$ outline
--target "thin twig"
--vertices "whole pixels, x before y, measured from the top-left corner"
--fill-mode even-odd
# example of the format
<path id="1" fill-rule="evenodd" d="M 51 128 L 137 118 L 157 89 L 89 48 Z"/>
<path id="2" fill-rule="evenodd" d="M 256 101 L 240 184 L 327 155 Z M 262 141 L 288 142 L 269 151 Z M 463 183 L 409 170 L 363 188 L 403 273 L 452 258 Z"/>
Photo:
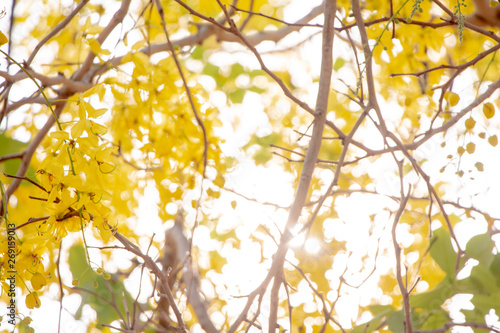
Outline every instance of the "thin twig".
<path id="1" fill-rule="evenodd" d="M 160 15 L 164 32 L 171 50 L 171 54 L 183 83 L 184 90 L 185 90 L 192 110 L 195 117 L 196 121 L 202 132 L 203 144 L 203 154 L 202 161 L 203 159 L 202 179 L 200 183 L 200 194 L 196 206 L 196 211 L 195 222 L 191 232 L 193 236 L 198 223 L 198 220 L 204 188 L 204 181 L 206 177 L 206 172 L 208 161 L 208 150 L 209 148 L 207 132 L 206 128 L 195 105 L 192 93 L 188 85 L 186 77 L 184 75 L 183 71 L 168 33 L 166 25 L 164 10 L 159 0 L 155 0 L 156 6 Z M 192 241 L 191 237 L 189 247 L 191 252 Z"/>
<path id="2" fill-rule="evenodd" d="M 179 309 L 176 304 L 172 294 L 168 287 L 167 276 L 163 272 L 157 265 L 152 258 L 147 255 L 143 254 L 139 247 L 134 244 L 129 240 L 109 225 L 108 226 L 113 232 L 113 236 L 130 252 L 134 254 L 143 259 L 147 267 L 151 270 L 153 274 L 159 278 L 160 282 L 166 286 L 164 289 L 165 291 L 164 293 L 169 300 L 170 306 L 174 312 L 176 317 L 179 328 L 182 332 L 187 332 L 186 326 L 183 320 Z"/>
<path id="3" fill-rule="evenodd" d="M 288 26 L 303 27 L 312 27 L 323 28 L 323 25 L 319 24 L 298 23 L 293 23 L 287 22 L 271 16 L 249 10 L 242 9 L 232 5 L 230 6 L 236 10 L 234 11 L 237 11 L 259 16 L 284 24 Z M 242 30 L 242 28 L 239 29 Z"/>
<path id="4" fill-rule="evenodd" d="M 2 162 L 13 159 L 21 159 L 23 157 L 24 153 L 11 153 L 13 154 L 8 154 L 0 157 L 0 162 Z"/>
<path id="5" fill-rule="evenodd" d="M 67 26 L 70 22 L 90 0 L 82 0 L 69 15 L 66 16 L 63 21 L 62 21 L 47 34 L 35 47 L 31 52 L 30 57 L 26 61 L 26 65 L 29 66 L 43 45 L 45 45 L 49 40 L 60 32 L 63 28 Z"/>

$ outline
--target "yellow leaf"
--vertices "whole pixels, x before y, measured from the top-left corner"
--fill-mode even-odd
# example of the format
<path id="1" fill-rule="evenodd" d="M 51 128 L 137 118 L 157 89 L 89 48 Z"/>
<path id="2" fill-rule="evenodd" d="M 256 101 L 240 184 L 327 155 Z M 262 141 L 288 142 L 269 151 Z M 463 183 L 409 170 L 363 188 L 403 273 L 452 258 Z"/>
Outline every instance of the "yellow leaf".
<path id="1" fill-rule="evenodd" d="M 89 27 L 85 32 L 90 35 L 91 33 L 92 35 L 99 34 L 103 29 L 104 28 L 98 25 L 93 25 Z"/>
<path id="2" fill-rule="evenodd" d="M 213 180 L 214 185 L 218 186 L 220 188 L 224 187 L 225 181 L 224 177 L 220 174 L 217 174 L 217 175 L 214 181 Z"/>
<path id="3" fill-rule="evenodd" d="M 476 123 L 474 119 L 472 117 L 468 118 L 465 122 L 465 126 L 467 130 L 469 130 L 473 129 Z"/>
<path id="4" fill-rule="evenodd" d="M 487 119 L 489 119 L 493 117 L 495 113 L 495 109 L 492 103 L 484 103 L 483 106 L 483 113 Z"/>
<path id="5" fill-rule="evenodd" d="M 472 154 L 474 153 L 475 149 L 475 144 L 471 142 L 469 142 L 466 147 L 466 149 L 467 153 Z"/>
<path id="6" fill-rule="evenodd" d="M 87 43 L 88 43 L 93 53 L 97 55 L 109 55 L 112 53 L 108 50 L 104 49 L 102 49 L 100 44 L 97 40 L 93 38 L 89 38 L 88 40 L 87 38 Z"/>
<path id="7" fill-rule="evenodd" d="M 131 50 L 137 51 L 141 48 L 146 44 L 146 40 L 144 39 L 142 39 L 140 40 L 134 44 L 131 48 L 133 49 Z"/>
<path id="8" fill-rule="evenodd" d="M 488 138 L 488 142 L 494 147 L 496 147 L 498 143 L 498 139 L 497 135 L 494 135 Z"/>
<path id="9" fill-rule="evenodd" d="M 133 57 L 134 56 L 130 53 L 126 54 L 125 56 L 123 56 L 122 60 L 122 64 L 124 64 L 128 62 L 132 61 Z"/>
<path id="10" fill-rule="evenodd" d="M 44 287 L 43 286 L 47 285 L 47 281 L 44 275 L 40 273 L 35 273 L 31 278 L 30 282 L 31 281 L 32 286 L 35 290 L 39 290 Z"/>
<path id="11" fill-rule="evenodd" d="M 5 34 L 3 34 L 0 30 L 0 46 L 5 44 L 8 43 L 8 39 Z"/>
<path id="12" fill-rule="evenodd" d="M 32 292 L 26 296 L 26 300 L 25 301 L 26 305 L 29 309 L 40 308 L 41 304 L 40 300 L 38 296 L 37 292 Z"/>
<path id="13" fill-rule="evenodd" d="M 450 92 L 448 96 L 448 100 L 450 104 L 452 107 L 458 104 L 460 98 L 457 93 Z"/>

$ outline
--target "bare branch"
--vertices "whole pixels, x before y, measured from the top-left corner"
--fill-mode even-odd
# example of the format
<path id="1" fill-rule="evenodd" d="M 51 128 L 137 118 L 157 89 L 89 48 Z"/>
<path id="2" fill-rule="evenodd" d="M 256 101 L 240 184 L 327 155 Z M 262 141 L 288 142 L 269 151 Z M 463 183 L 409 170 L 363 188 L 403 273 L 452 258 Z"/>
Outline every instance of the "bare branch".
<path id="1" fill-rule="evenodd" d="M 336 1 L 324 0 L 324 6 L 325 20 L 323 33 L 321 71 L 319 83 L 319 88 L 314 115 L 315 117 L 311 139 L 309 145 L 300 177 L 294 200 L 290 209 L 284 232 L 281 239 L 279 246 L 273 261 L 273 266 L 277 270 L 274 282 L 273 290 L 277 290 L 283 281 L 276 278 L 282 275 L 283 264 L 287 252 L 289 240 L 292 238 L 292 231 L 301 215 L 308 193 L 313 171 L 315 167 L 322 141 L 323 130 L 325 126 L 332 71 L 332 67 L 334 28 L 333 30 L 336 8 Z M 277 305 L 270 308 L 269 323 L 269 332 L 274 332 L 274 328 L 277 323 Z"/>
<path id="2" fill-rule="evenodd" d="M 64 20 L 60 22 L 57 26 L 38 43 L 31 53 L 29 58 L 26 61 L 26 65 L 29 66 L 34 59 L 41 47 L 46 44 L 49 40 L 60 32 L 63 28 L 67 26 L 70 22 L 90 0 L 82 0 L 69 15 L 66 16 Z"/>
<path id="3" fill-rule="evenodd" d="M 131 0 L 123 0 L 119 9 L 114 15 L 109 23 L 99 35 L 96 40 L 101 46 L 107 38 L 115 28 L 119 24 L 122 22 L 128 12 Z M 80 81 L 89 70 L 96 56 L 91 50 L 80 68 L 74 73 L 73 78 L 75 80 Z"/>

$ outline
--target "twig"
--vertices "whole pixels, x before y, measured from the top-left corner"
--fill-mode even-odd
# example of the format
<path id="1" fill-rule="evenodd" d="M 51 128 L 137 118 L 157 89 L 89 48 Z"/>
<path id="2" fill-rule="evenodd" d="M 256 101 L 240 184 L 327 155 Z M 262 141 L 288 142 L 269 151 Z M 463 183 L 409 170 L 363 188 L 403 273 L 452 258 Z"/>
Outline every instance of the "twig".
<path id="1" fill-rule="evenodd" d="M 13 159 L 21 159 L 23 157 L 24 153 L 13 153 L 11 154 L 5 155 L 0 157 L 0 162 L 2 162 Z"/>
<path id="2" fill-rule="evenodd" d="M 30 57 L 26 61 L 26 65 L 29 66 L 43 45 L 49 41 L 53 37 L 59 33 L 63 28 L 69 24 L 69 23 L 80 11 L 90 0 L 82 0 L 69 15 L 67 15 L 63 21 L 62 21 L 47 34 L 36 46 L 31 52 Z"/>
<path id="3" fill-rule="evenodd" d="M 116 303 L 116 302 L 111 301 L 105 297 L 98 293 L 87 289 L 75 286 L 68 289 L 70 290 L 88 293 L 100 299 L 109 304 L 122 319 L 123 319 L 121 312 Z M 110 292 L 113 293 L 112 289 L 109 289 Z"/>
<path id="4" fill-rule="evenodd" d="M 36 149 L 55 122 L 55 117 L 49 117 L 46 122 L 42 129 L 41 128 L 25 150 L 21 163 L 16 173 L 16 177 L 24 177 L 26 172 L 27 171 L 32 157 Z M 7 203 L 9 201 L 10 197 L 17 189 L 21 183 L 21 179 L 17 178 L 9 185 L 6 191 L 5 195 Z M 56 106 L 55 113 L 56 116 L 59 116 L 63 109 L 65 104 L 61 104 Z M 0 216 L 4 216 L 3 205 L 0 209 Z"/>
<path id="5" fill-rule="evenodd" d="M 4 173 L 5 176 L 10 178 L 14 178 L 15 179 L 28 181 L 30 183 L 39 188 L 43 191 L 47 193 L 48 193 L 47 189 L 46 189 L 42 186 L 34 181 L 27 177 L 21 177 L 13 175 L 6 174 Z"/>
<path id="6" fill-rule="evenodd" d="M 414 333 L 443 333 L 449 331 L 450 329 L 451 328 L 456 326 L 474 328 L 483 329 L 498 333 L 500 333 L 500 328 L 496 328 L 493 326 L 488 325 L 484 323 L 479 323 L 471 322 L 459 323 L 449 322 L 442 326 L 444 327 L 438 329 L 426 330 L 415 330 Z"/>
<path id="7" fill-rule="evenodd" d="M 131 0 L 122 0 L 120 8 L 115 13 L 110 22 L 106 26 L 96 39 L 96 40 L 101 46 L 107 38 L 115 28 L 119 24 L 122 22 L 128 12 Z M 80 81 L 89 70 L 91 67 L 96 56 L 96 54 L 90 51 L 87 57 L 79 69 L 73 74 L 73 80 Z"/>
<path id="8" fill-rule="evenodd" d="M 331 312 L 334 308 L 330 306 L 330 310 L 328 310 L 327 302 L 325 300 L 323 295 L 317 290 L 301 268 L 297 266 L 290 262 L 287 262 L 290 264 L 299 272 L 302 277 L 307 283 L 309 287 L 312 291 L 321 301 L 323 306 L 322 310 L 325 318 L 325 322 L 331 321 L 337 325 L 339 328 L 340 326 L 341 331 L 345 333 L 345 331 L 337 320 L 331 316 Z"/>
<path id="9" fill-rule="evenodd" d="M 162 26 L 169 45 L 171 50 L 171 54 L 183 83 L 184 90 L 185 90 L 192 110 L 198 125 L 201 128 L 203 141 L 203 158 L 202 180 L 200 183 L 200 194 L 196 206 L 196 211 L 195 222 L 192 229 L 192 235 L 193 235 L 198 224 L 198 220 L 204 188 L 203 184 L 206 177 L 206 172 L 208 161 L 208 150 L 209 148 L 207 132 L 206 128 L 195 105 L 192 93 L 189 87 L 181 66 L 170 38 L 167 30 L 164 10 L 159 0 L 155 0 L 156 6 L 162 21 Z M 190 240 L 189 248 L 191 249 L 192 243 L 192 237 Z"/>
<path id="10" fill-rule="evenodd" d="M 122 159 L 124 163 L 132 167 L 137 170 L 142 171 L 150 172 L 163 169 L 162 168 L 162 166 L 146 167 L 141 167 L 131 162 L 123 155 L 120 144 L 117 145 L 118 149 L 118 153 L 113 155 Z"/>
<path id="11" fill-rule="evenodd" d="M 134 254 L 143 259 L 147 267 L 151 270 L 154 275 L 158 277 L 161 283 L 165 285 L 165 294 L 169 300 L 170 306 L 174 312 L 176 317 L 179 328 L 182 332 L 187 332 L 186 327 L 179 309 L 176 304 L 172 294 L 169 288 L 168 289 L 167 277 L 162 271 L 156 264 L 151 257 L 142 253 L 142 251 L 136 245 L 131 242 L 125 237 L 109 225 L 108 226 L 113 232 L 113 236 L 130 252 Z"/>
<path id="12" fill-rule="evenodd" d="M 337 184 L 340 176 L 341 169 L 343 165 L 349 164 L 352 162 L 345 162 L 345 160 L 349 146 L 351 143 L 353 137 L 364 120 L 367 114 L 368 114 L 366 110 L 360 115 L 355 124 L 347 136 L 343 141 L 344 146 L 342 150 L 341 154 L 337 163 L 337 167 L 335 170 L 334 177 L 327 190 L 318 201 L 316 207 L 307 223 L 303 227 L 300 232 L 303 232 L 311 227 L 322 206 L 324 202 L 328 196 L 332 195 L 333 189 Z"/>
<path id="13" fill-rule="evenodd" d="M 296 224 L 300 216 L 306 200 L 312 176 L 321 145 L 324 126 L 325 126 L 332 71 L 332 67 L 334 28 L 333 30 L 336 8 L 336 1 L 325 0 L 324 3 L 325 20 L 323 33 L 321 71 L 319 82 L 319 89 L 316 102 L 316 108 L 314 112 L 315 117 L 312 134 L 294 200 L 289 213 L 284 232 L 281 239 L 280 244 L 274 258 L 271 271 L 276 269 L 273 290 L 279 290 L 282 281 L 277 277 L 281 276 L 285 257 L 288 249 L 288 243 L 292 236 L 292 231 Z M 269 332 L 274 332 L 277 322 L 277 303 L 270 308 L 269 321 Z"/>
<path id="14" fill-rule="evenodd" d="M 271 16 L 249 10 L 242 9 L 232 5 L 230 6 L 236 11 L 242 12 L 263 17 L 277 22 L 282 23 L 288 26 L 301 27 L 312 27 L 323 28 L 323 25 L 319 24 L 298 23 L 293 23 L 287 22 Z M 242 28 L 239 29 L 242 30 Z"/>
<path id="15" fill-rule="evenodd" d="M 61 332 L 62 311 L 63 307 L 62 303 L 63 301 L 64 295 L 63 286 L 60 269 L 60 261 L 62 250 L 63 242 L 62 239 L 59 245 L 59 251 L 56 262 L 57 278 L 58 278 L 59 290 L 60 293 L 59 298 L 59 306 L 58 327 L 58 332 Z"/>
<path id="16" fill-rule="evenodd" d="M 401 292 L 403 299 L 403 305 L 405 316 L 405 332 L 409 333 L 413 332 L 412 318 L 411 313 L 411 309 L 409 299 L 409 294 L 407 289 L 407 285 L 404 284 L 402 279 L 401 264 L 401 252 L 402 250 L 397 240 L 396 233 L 397 226 L 404 211 L 410 195 L 411 186 L 408 190 L 408 192 L 405 196 L 404 191 L 403 178 L 402 161 L 398 165 L 400 174 L 401 190 L 401 202 L 398 210 L 394 218 L 391 234 L 392 234 L 393 244 L 395 252 L 396 262 L 396 276 L 399 288 Z"/>
<path id="17" fill-rule="evenodd" d="M 261 202 L 254 198 L 251 198 L 240 193 L 232 189 L 225 187 L 221 188 L 226 191 L 230 192 L 245 199 L 246 200 L 263 205 L 270 206 L 274 207 L 278 209 L 287 209 L 290 207 L 286 207 L 270 202 Z"/>

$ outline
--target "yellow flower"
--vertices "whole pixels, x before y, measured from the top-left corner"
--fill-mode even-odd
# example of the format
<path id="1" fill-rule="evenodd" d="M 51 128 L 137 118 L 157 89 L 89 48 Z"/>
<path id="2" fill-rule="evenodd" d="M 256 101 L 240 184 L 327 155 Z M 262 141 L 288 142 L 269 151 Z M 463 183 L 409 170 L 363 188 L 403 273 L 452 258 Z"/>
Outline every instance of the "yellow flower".
<path id="1" fill-rule="evenodd" d="M 26 305 L 29 309 L 40 308 L 41 304 L 41 302 L 36 291 L 27 295 L 25 301 Z"/>

